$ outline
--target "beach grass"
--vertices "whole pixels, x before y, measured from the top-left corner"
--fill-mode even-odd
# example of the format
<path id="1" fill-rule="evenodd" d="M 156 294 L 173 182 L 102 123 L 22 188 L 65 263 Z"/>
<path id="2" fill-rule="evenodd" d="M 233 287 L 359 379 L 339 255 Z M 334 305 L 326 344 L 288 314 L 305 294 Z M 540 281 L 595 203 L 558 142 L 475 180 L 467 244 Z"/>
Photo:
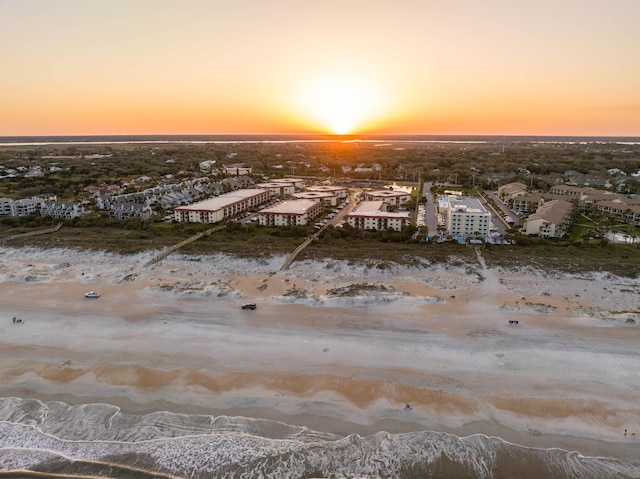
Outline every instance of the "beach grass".
<path id="1" fill-rule="evenodd" d="M 504 245 L 488 245 L 482 248 L 488 267 L 517 268 L 537 268 L 552 272 L 576 274 L 603 271 L 621 276 L 632 277 L 640 275 L 640 248 L 632 245 L 615 245 L 600 241 L 595 242 L 573 241 L 558 242 L 548 241 L 530 241 L 526 244 Z M 104 251 L 121 254 L 134 254 L 146 251 L 161 250 L 183 241 L 198 233 L 209 229 L 212 225 L 162 222 L 116 222 L 115 225 L 79 227 L 68 224 L 55 233 L 11 239 L 3 244 L 16 247 L 25 246 L 44 248 L 65 248 Z M 452 241 L 438 244 L 392 241 L 388 238 L 324 235 L 300 252 L 297 260 L 343 260 L 364 263 L 382 270 L 393 263 L 409 266 L 429 264 L 459 265 L 476 263 L 475 249 Z M 223 253 L 239 257 L 259 257 L 289 254 L 307 238 L 305 228 L 292 229 L 272 228 L 230 223 L 228 227 L 186 245 L 179 250 L 183 253 L 193 255 Z M 34 228 L 22 227 L 11 228 L 3 227 L 0 231 L 0 238 L 35 230 Z"/>

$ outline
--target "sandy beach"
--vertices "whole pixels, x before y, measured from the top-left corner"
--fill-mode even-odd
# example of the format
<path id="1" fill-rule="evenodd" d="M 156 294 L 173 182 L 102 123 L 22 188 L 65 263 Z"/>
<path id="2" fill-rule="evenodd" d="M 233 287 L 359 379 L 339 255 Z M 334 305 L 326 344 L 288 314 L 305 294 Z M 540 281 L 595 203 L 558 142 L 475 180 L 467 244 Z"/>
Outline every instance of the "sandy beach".
<path id="1" fill-rule="evenodd" d="M 446 431 L 459 435 L 485 434 L 528 446 L 577 450 L 584 454 L 636 458 L 640 449 L 640 309 L 640 279 L 620 278 L 601 273 L 579 277 L 548 275 L 540 271 L 500 271 L 486 268 L 480 253 L 477 263 L 461 266 L 429 265 L 378 269 L 340 261 L 296 262 L 288 271 L 280 271 L 284 256 L 259 261 L 218 256 L 192 257 L 175 254 L 152 266 L 144 266 L 157 251 L 128 257 L 92 252 L 3 248 L 0 257 L 0 396 L 60 400 L 73 404 L 104 402 L 131 412 L 166 411 L 276 419 L 326 432 L 370 434 L 382 430 L 394 433 L 424 430 Z M 102 293 L 99 299 L 86 299 L 83 294 L 91 289 Z M 240 309 L 246 301 L 258 304 L 255 311 Z"/>

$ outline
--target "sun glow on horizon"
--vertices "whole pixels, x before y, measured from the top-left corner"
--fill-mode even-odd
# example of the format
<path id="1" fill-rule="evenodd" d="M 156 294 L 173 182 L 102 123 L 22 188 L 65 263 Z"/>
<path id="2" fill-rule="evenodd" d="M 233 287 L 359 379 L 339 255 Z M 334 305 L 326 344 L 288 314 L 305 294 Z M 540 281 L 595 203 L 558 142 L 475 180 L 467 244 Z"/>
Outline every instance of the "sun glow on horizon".
<path id="1" fill-rule="evenodd" d="M 370 80 L 346 74 L 332 74 L 314 78 L 300 93 L 298 101 L 298 108 L 303 116 L 309 119 L 312 123 L 339 135 L 350 134 L 377 120 L 383 109 L 383 96 L 380 89 Z"/>

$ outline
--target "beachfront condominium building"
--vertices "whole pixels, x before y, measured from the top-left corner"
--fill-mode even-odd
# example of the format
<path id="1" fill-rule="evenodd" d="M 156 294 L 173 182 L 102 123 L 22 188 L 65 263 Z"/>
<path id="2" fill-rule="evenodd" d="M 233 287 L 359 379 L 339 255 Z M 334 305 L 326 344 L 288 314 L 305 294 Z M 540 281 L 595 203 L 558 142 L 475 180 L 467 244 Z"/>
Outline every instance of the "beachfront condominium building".
<path id="1" fill-rule="evenodd" d="M 486 238 L 490 235 L 491 221 L 491 214 L 484 208 L 479 199 L 470 197 L 449 196 L 445 211 L 446 217 L 446 227 L 448 234 L 455 238 L 465 238 L 470 236 L 479 235 Z"/>
<path id="2" fill-rule="evenodd" d="M 411 218 L 409 212 L 390 212 L 386 211 L 386 203 L 381 200 L 379 201 L 363 201 L 353 212 L 349 213 L 347 220 L 349 225 L 357 229 L 383 231 L 390 230 L 401 231 L 403 227 L 409 225 Z"/>
<path id="3" fill-rule="evenodd" d="M 305 199 L 299 199 L 280 202 L 272 207 L 261 210 L 258 217 L 260 226 L 288 226 L 307 225 L 322 212 L 322 202 L 317 200 Z"/>
<path id="4" fill-rule="evenodd" d="M 216 223 L 229 218 L 233 218 L 243 212 L 256 208 L 260 205 L 269 201 L 270 195 L 269 191 L 265 189 L 242 189 L 215 197 L 189 205 L 179 207 L 174 209 L 174 221 L 179 222 L 204 223 Z"/>

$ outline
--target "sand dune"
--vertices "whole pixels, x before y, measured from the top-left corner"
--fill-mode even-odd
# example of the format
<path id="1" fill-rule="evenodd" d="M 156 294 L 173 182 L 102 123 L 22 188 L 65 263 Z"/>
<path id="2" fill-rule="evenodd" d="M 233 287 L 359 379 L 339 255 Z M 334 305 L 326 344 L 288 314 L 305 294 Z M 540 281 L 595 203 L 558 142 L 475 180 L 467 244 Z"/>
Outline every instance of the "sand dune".
<path id="1" fill-rule="evenodd" d="M 453 267 L 423 264 L 419 268 L 395 267 L 383 270 L 337 261 L 296 263 L 286 272 L 278 271 L 285 258 L 242 260 L 221 255 L 191 257 L 174 254 L 152 267 L 143 267 L 154 252 L 128 257 L 91 252 L 5 248 L 0 256 L 0 395 L 116 404 L 130 411 L 167 410 L 276 418 L 330 432 L 372 432 L 382 428 L 391 432 L 430 429 L 496 435 L 520 444 L 575 448 L 587 453 L 632 456 L 640 444 L 640 408 L 639 302 L 640 280 L 622 279 L 602 273 L 581 277 L 547 277 L 544 272 L 488 270 L 480 257 L 477 264 Z M 239 305 L 249 301 L 259 304 L 257 311 L 242 311 Z M 102 296 L 94 301 L 82 296 L 88 290 L 98 290 Z M 22 318 L 23 324 L 13 324 L 12 317 Z"/>

